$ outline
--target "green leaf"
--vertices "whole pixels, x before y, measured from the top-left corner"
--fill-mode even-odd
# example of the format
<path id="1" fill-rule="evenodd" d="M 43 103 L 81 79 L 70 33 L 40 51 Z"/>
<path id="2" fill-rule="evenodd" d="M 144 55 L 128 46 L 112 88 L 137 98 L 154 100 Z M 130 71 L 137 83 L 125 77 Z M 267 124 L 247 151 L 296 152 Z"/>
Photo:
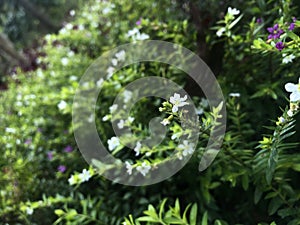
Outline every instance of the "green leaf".
<path id="1" fill-rule="evenodd" d="M 233 21 L 228 27 L 230 29 L 231 29 L 242 19 L 243 15 L 242 13 L 238 18 Z"/>
<path id="2" fill-rule="evenodd" d="M 54 212 L 56 215 L 60 217 L 61 216 L 65 214 L 65 212 L 64 211 L 60 209 L 56 209 Z"/>
<path id="3" fill-rule="evenodd" d="M 254 204 L 257 204 L 261 198 L 263 193 L 260 188 L 256 187 L 254 195 Z"/>
<path id="4" fill-rule="evenodd" d="M 202 219 L 201 225 L 207 225 L 208 223 L 208 215 L 207 211 L 206 211 L 203 216 Z"/>
<path id="5" fill-rule="evenodd" d="M 190 212 L 190 225 L 196 225 L 197 221 L 197 216 L 198 208 L 196 203 L 194 204 L 193 205 Z"/>

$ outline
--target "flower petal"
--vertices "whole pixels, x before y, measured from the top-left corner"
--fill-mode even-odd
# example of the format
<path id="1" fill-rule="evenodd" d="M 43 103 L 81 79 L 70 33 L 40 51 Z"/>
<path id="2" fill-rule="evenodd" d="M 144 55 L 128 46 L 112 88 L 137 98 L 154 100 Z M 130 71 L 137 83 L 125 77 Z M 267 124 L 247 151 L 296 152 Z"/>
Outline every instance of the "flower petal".
<path id="1" fill-rule="evenodd" d="M 293 92 L 297 91 L 297 85 L 296 85 L 292 83 L 288 83 L 286 84 L 285 85 L 285 90 L 288 92 Z"/>
<path id="2" fill-rule="evenodd" d="M 300 92 L 293 92 L 290 96 L 290 101 L 295 102 L 300 100 Z"/>

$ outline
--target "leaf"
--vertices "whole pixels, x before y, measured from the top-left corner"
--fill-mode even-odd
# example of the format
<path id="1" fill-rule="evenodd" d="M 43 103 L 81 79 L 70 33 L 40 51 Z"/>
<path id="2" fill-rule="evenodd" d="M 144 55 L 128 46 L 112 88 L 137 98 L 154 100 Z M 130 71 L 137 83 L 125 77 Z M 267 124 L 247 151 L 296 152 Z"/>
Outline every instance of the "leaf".
<path id="1" fill-rule="evenodd" d="M 202 219 L 201 225 L 207 225 L 208 223 L 208 215 L 207 211 L 206 211 L 203 216 Z"/>
<path id="2" fill-rule="evenodd" d="M 161 204 L 160 207 L 159 214 L 159 218 L 162 219 L 162 215 L 164 211 L 165 204 L 167 200 L 168 199 L 164 199 Z"/>
<path id="3" fill-rule="evenodd" d="M 198 208 L 196 203 L 194 204 L 193 205 L 190 212 L 190 225 L 196 225 L 197 221 L 197 216 Z"/>
<path id="4" fill-rule="evenodd" d="M 283 202 L 280 198 L 276 197 L 277 198 L 273 198 L 270 202 L 269 204 L 268 211 L 269 215 L 272 215 L 277 212 L 278 209 L 282 206 Z"/>
<path id="5" fill-rule="evenodd" d="M 242 19 L 243 15 L 242 13 L 238 18 L 233 21 L 228 27 L 230 29 L 231 29 Z"/>
<path id="6" fill-rule="evenodd" d="M 261 188 L 256 187 L 254 195 L 254 204 L 257 204 L 261 198 L 263 193 L 260 189 Z"/>
<path id="7" fill-rule="evenodd" d="M 64 211 L 60 209 L 57 209 L 54 211 L 56 215 L 60 217 L 61 216 L 65 214 L 65 212 Z"/>
<path id="8" fill-rule="evenodd" d="M 159 222 L 159 220 L 157 219 L 155 219 L 149 216 L 141 216 L 143 217 L 139 217 L 137 220 L 137 221 L 144 222 Z"/>
<path id="9" fill-rule="evenodd" d="M 242 177 L 242 186 L 245 191 L 247 191 L 249 186 L 249 178 L 247 174 L 244 174 Z"/>

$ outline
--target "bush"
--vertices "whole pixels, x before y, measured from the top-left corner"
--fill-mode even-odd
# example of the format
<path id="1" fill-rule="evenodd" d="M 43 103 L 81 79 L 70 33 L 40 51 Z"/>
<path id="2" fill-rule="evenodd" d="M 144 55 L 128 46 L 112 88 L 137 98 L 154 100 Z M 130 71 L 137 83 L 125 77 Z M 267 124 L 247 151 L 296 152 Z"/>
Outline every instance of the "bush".
<path id="1" fill-rule="evenodd" d="M 56 34 L 48 34 L 41 42 L 41 49 L 46 55 L 38 59 L 40 68 L 35 71 L 25 73 L 20 71 L 11 77 L 8 90 L 1 93 L 1 129 L 0 142 L 2 147 L 1 168 L 0 217 L 3 224 L 187 224 L 299 224 L 299 170 L 298 136 L 299 86 L 287 85 L 286 89 L 293 92 L 289 100 L 283 86 L 288 82 L 297 83 L 299 67 L 298 56 L 300 23 L 292 17 L 300 11 L 289 1 L 234 1 L 229 5 L 218 1 L 188 2 L 174 1 L 102 1 L 94 0 L 76 12 L 76 18 L 65 26 Z M 122 44 L 143 39 L 150 39 L 168 41 L 181 45 L 201 55 L 216 74 L 226 100 L 227 120 L 227 129 L 221 149 L 211 166 L 201 173 L 198 172 L 198 165 L 207 142 L 210 130 L 218 122 L 221 106 L 209 108 L 205 97 L 186 76 L 184 72 L 168 65 L 152 62 L 135 63 L 116 72 L 105 81 L 86 85 L 87 90 L 103 84 L 103 93 L 97 99 L 95 119 L 99 135 L 118 159 L 129 162 L 133 172 L 145 175 L 176 149 L 176 135 L 182 135 L 179 124 L 185 106 L 179 107 L 178 111 L 173 110 L 175 103 L 161 99 L 147 98 L 137 103 L 131 111 L 132 121 L 123 121 L 124 125 L 133 128 L 138 136 L 147 137 L 150 131 L 146 124 L 154 117 L 163 115 L 167 119 L 168 137 L 162 144 L 151 149 L 142 147 L 132 151 L 117 142 L 110 122 L 120 123 L 120 119 L 112 117 L 113 102 L 117 94 L 124 86 L 141 77 L 157 76 L 169 79 L 184 87 L 198 109 L 201 132 L 196 150 L 189 162 L 180 172 L 164 181 L 150 186 L 135 187 L 119 185 L 106 179 L 100 174 L 110 169 L 98 163 L 98 168 L 90 167 L 82 158 L 73 135 L 78 127 L 72 125 L 72 102 L 82 76 L 91 63 L 104 52 Z M 182 147 L 182 157 L 189 153 L 190 145 Z M 122 59 L 122 53 L 118 52 L 118 64 Z M 166 202 L 170 205 L 169 210 L 165 208 Z"/>

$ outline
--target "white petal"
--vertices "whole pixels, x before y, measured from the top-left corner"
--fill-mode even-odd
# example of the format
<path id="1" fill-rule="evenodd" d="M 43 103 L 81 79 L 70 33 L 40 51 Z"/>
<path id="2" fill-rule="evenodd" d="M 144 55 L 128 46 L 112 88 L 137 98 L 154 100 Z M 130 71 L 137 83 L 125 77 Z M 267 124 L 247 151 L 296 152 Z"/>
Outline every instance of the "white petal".
<path id="1" fill-rule="evenodd" d="M 293 92 L 290 96 L 290 101 L 295 102 L 300 100 L 300 92 Z"/>
<path id="2" fill-rule="evenodd" d="M 297 91 L 297 87 L 298 89 L 297 85 L 296 85 L 292 83 L 287 83 L 285 86 L 286 91 L 288 92 L 292 92 Z"/>

